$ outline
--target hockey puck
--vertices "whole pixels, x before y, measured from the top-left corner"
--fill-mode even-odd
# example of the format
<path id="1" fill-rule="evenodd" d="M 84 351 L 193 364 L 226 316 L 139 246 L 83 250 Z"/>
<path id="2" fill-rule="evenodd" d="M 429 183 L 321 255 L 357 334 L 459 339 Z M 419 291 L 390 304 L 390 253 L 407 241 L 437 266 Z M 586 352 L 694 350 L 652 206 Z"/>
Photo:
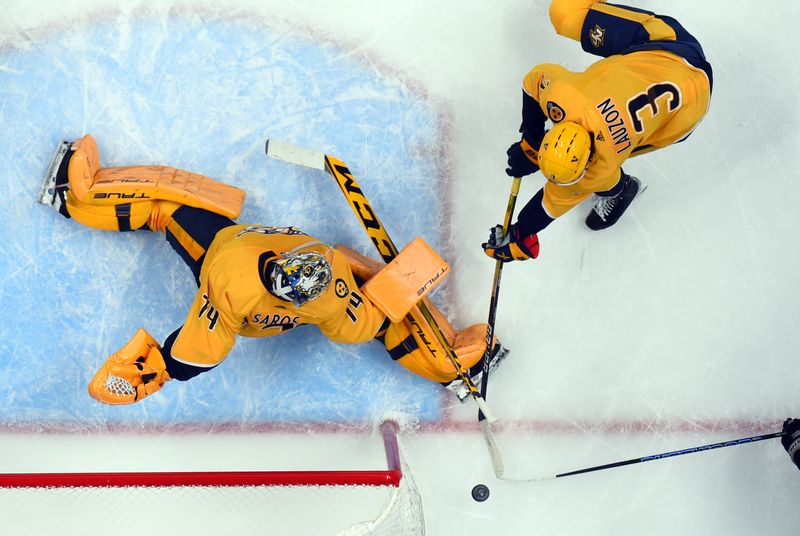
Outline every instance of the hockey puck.
<path id="1" fill-rule="evenodd" d="M 487 486 L 482 484 L 478 484 L 472 488 L 471 494 L 473 499 L 478 502 L 483 502 L 487 500 L 490 494 L 490 490 Z"/>

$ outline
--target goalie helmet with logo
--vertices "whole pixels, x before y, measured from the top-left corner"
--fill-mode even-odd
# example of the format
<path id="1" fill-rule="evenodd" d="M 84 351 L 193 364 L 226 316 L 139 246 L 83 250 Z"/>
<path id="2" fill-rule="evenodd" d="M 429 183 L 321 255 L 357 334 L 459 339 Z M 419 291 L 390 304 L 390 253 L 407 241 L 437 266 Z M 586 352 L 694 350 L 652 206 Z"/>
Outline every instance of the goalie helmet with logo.
<path id="1" fill-rule="evenodd" d="M 297 308 L 317 298 L 328 288 L 332 280 L 332 271 L 329 259 L 333 256 L 331 249 L 326 245 L 316 240 L 299 246 L 287 252 L 282 253 L 279 259 L 272 261 L 269 276 L 271 284 L 270 292 L 283 300 L 292 302 Z"/>

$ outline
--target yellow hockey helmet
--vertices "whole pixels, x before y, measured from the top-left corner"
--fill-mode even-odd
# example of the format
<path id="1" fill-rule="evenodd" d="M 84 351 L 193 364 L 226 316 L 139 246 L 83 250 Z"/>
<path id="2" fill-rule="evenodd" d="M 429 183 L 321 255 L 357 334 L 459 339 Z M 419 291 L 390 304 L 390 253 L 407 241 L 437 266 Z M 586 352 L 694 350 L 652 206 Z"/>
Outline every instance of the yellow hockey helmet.
<path id="1" fill-rule="evenodd" d="M 567 121 L 555 125 L 545 134 L 540 147 L 538 158 L 541 171 L 549 181 L 562 186 L 574 184 L 582 178 L 587 169 L 592 147 L 591 137 L 586 129 L 577 123 Z"/>

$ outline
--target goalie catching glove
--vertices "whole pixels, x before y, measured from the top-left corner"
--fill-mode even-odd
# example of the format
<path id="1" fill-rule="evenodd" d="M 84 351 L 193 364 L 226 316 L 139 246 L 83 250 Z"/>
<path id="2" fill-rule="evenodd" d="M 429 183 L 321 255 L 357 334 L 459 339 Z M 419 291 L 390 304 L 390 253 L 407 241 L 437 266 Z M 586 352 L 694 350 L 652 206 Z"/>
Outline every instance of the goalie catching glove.
<path id="1" fill-rule="evenodd" d="M 497 225 L 490 230 L 489 240 L 481 245 L 487 255 L 502 262 L 507 262 L 517 260 L 526 260 L 538 257 L 540 247 L 538 237 L 536 233 L 527 236 L 521 237 L 516 225 L 511 225 L 508 233 L 504 235 L 502 225 Z"/>
<path id="2" fill-rule="evenodd" d="M 111 405 L 132 404 L 160 390 L 166 382 L 170 380 L 159 344 L 146 330 L 140 328 L 126 345 L 108 358 L 95 375 L 88 387 L 89 394 L 98 401 Z"/>

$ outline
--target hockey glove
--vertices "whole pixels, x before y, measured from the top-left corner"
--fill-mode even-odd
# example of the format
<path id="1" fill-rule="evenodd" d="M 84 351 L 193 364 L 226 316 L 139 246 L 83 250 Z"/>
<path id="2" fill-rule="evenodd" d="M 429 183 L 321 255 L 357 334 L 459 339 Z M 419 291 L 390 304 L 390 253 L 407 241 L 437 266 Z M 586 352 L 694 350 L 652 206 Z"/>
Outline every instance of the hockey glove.
<path id="1" fill-rule="evenodd" d="M 111 355 L 94 376 L 88 387 L 89 394 L 98 401 L 111 405 L 132 404 L 160 390 L 170 378 L 159 345 L 147 331 L 140 328 L 133 337 L 122 349 Z"/>
<path id="2" fill-rule="evenodd" d="M 540 248 L 537 233 L 520 238 L 516 225 L 512 225 L 509 230 L 508 234 L 504 235 L 502 225 L 497 225 L 490 230 L 489 240 L 482 244 L 485 253 L 489 256 L 502 262 L 507 262 L 517 260 L 525 260 L 538 257 Z"/>
<path id="3" fill-rule="evenodd" d="M 800 467 L 800 419 L 793 419 L 789 418 L 784 421 L 783 426 L 783 435 L 781 438 L 781 442 L 783 446 L 788 453 L 792 460 L 799 469 Z"/>
<path id="4" fill-rule="evenodd" d="M 534 173 L 539 170 L 538 159 L 538 144 L 534 142 L 530 142 L 524 133 L 522 139 L 518 142 L 511 145 L 507 151 L 507 162 L 508 166 L 505 171 L 508 176 L 515 177 L 522 177 Z"/>

